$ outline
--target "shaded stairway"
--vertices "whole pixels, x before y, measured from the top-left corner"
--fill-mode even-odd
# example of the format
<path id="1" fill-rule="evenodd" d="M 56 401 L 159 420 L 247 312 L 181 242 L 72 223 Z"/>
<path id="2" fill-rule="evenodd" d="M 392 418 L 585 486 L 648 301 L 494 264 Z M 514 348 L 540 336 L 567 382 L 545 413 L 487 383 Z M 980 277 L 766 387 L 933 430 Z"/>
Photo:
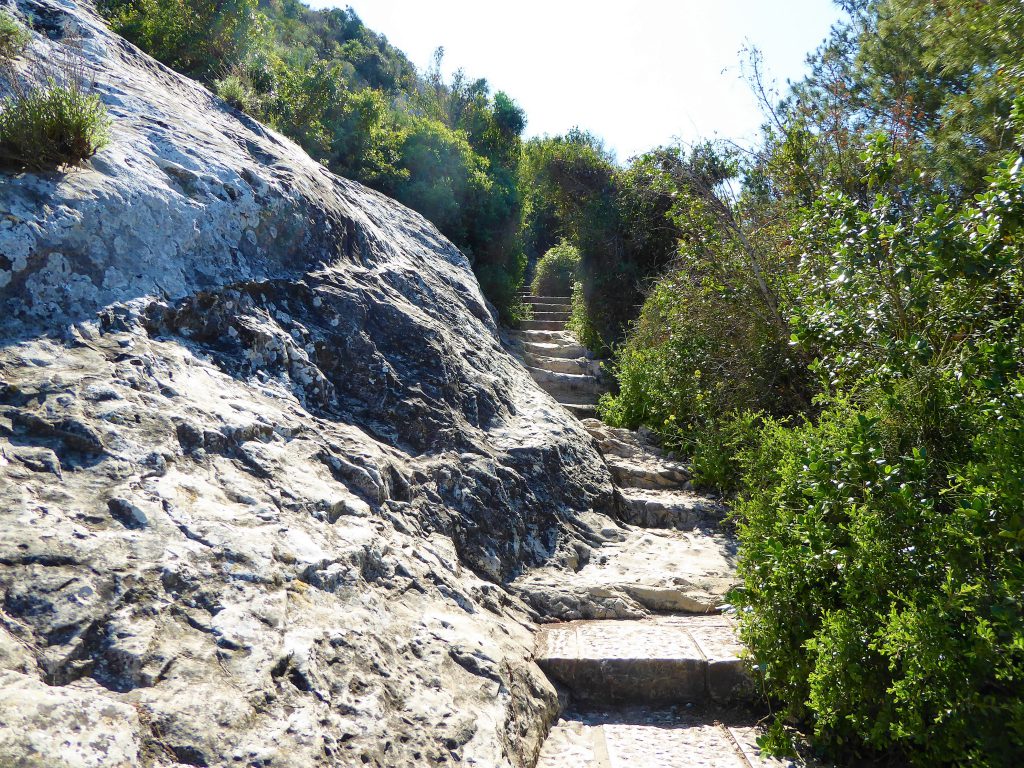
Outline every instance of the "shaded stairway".
<path id="1" fill-rule="evenodd" d="M 538 384 L 561 404 L 580 419 L 596 416 L 596 404 L 601 394 L 606 391 L 600 379 L 600 367 L 589 352 L 579 344 L 566 327 L 570 314 L 570 298 L 566 296 L 543 296 L 525 295 L 522 300 L 532 307 L 532 319 L 521 322 L 521 329 L 512 334 L 519 344 L 522 356 L 531 374 Z"/>
<path id="2" fill-rule="evenodd" d="M 526 296 L 535 313 L 516 335 L 523 360 L 540 386 L 581 419 L 597 443 L 617 486 L 619 525 L 597 523 L 599 544 L 570 570 L 552 565 L 526 573 L 513 586 L 549 622 L 539 629 L 535 654 L 538 664 L 563 693 L 566 707 L 542 748 L 537 768 L 761 768 L 794 764 L 760 757 L 755 741 L 759 735 L 755 685 L 750 679 L 732 618 L 719 612 L 729 589 L 737 584 L 734 566 L 735 542 L 722 524 L 725 510 L 719 503 L 692 492 L 687 464 L 671 460 L 637 433 L 611 428 L 591 417 L 603 388 L 597 362 L 565 329 L 570 310 L 568 297 Z"/>

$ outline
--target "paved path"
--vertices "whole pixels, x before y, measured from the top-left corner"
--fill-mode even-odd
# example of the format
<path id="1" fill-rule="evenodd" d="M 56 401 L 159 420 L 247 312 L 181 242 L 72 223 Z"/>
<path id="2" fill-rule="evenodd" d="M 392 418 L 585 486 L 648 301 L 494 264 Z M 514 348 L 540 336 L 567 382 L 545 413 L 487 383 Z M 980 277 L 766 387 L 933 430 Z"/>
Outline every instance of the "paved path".
<path id="1" fill-rule="evenodd" d="M 686 464 L 671 460 L 637 433 L 608 427 L 594 418 L 596 402 L 606 389 L 597 363 L 565 328 L 570 308 L 569 297 L 526 296 L 534 315 L 515 333 L 523 359 L 539 386 L 579 417 L 595 439 L 617 484 L 620 528 L 608 530 L 600 548 L 571 572 L 556 568 L 540 568 L 523 577 L 515 586 L 548 621 L 537 634 L 536 660 L 549 678 L 565 692 L 571 705 L 548 735 L 537 768 L 779 768 L 793 763 L 765 759 L 757 753 L 756 687 L 748 674 L 733 620 L 719 611 L 735 581 L 735 542 L 722 524 L 725 511 L 718 502 L 693 493 Z"/>
<path id="2" fill-rule="evenodd" d="M 758 730 L 747 721 L 728 716 L 697 715 L 675 709 L 618 708 L 567 712 L 552 731 L 536 768 L 783 768 L 792 763 L 762 757 L 756 745 Z"/>

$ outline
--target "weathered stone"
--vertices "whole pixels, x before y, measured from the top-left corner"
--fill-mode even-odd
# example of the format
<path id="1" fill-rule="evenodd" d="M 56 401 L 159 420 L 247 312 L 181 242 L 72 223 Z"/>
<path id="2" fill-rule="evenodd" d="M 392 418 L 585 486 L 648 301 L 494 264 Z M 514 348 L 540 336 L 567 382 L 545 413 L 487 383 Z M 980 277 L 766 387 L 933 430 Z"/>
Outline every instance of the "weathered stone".
<path id="1" fill-rule="evenodd" d="M 579 403 L 560 403 L 565 410 L 574 415 L 577 419 L 582 420 L 588 418 L 594 418 L 598 412 L 595 404 Z"/>
<path id="2" fill-rule="evenodd" d="M 550 371 L 540 368 L 529 367 L 528 369 L 536 382 L 544 389 L 557 397 L 562 394 L 574 394 L 598 396 L 603 393 L 605 389 L 599 379 L 591 374 L 572 374 Z"/>
<path id="3" fill-rule="evenodd" d="M 608 389 L 602 379 L 600 367 L 590 363 L 583 357 L 586 353 L 565 329 L 568 311 L 545 311 L 549 297 L 530 297 L 535 310 L 533 319 L 521 323 L 522 330 L 512 332 L 510 346 L 522 359 L 534 380 L 561 405 L 580 420 L 595 416 L 598 398 Z"/>
<path id="4" fill-rule="evenodd" d="M 629 524 L 649 528 L 672 528 L 678 530 L 711 529 L 721 526 L 727 510 L 718 502 L 691 492 L 678 490 L 619 488 L 620 519 Z"/>
<path id="5" fill-rule="evenodd" d="M 148 524 L 149 519 L 143 510 L 136 505 L 125 499 L 119 498 L 113 498 L 107 501 L 108 509 L 112 516 L 127 528 L 135 529 L 144 527 Z"/>
<path id="6" fill-rule="evenodd" d="M 30 83 L 66 52 L 64 36 L 72 31 L 114 120 L 111 145 L 70 174 L 5 174 L 0 190 L 0 431 L 0 765 L 531 766 L 557 709 L 557 693 L 533 662 L 532 612 L 504 584 L 533 567 L 583 559 L 616 508 L 610 476 L 582 425 L 541 390 L 504 346 L 467 260 L 423 218 L 381 195 L 332 175 L 290 142 L 231 110 L 203 88 L 165 69 L 108 31 L 89 3 L 76 0 L 21 0 L 18 11 L 46 21 L 46 35 L 36 31 L 20 76 Z"/>
<path id="7" fill-rule="evenodd" d="M 571 310 L 571 297 L 567 296 L 542 296 L 530 294 L 522 295 L 523 302 L 534 307 L 557 306 L 562 308 L 566 311 Z"/>
<path id="8" fill-rule="evenodd" d="M 561 331 L 564 327 L 565 323 L 563 319 L 532 319 L 521 321 L 520 325 L 524 330 L 545 331 Z"/>
<path id="9" fill-rule="evenodd" d="M 538 320 L 542 320 L 559 321 L 563 323 L 567 322 L 570 318 L 570 313 L 568 309 L 556 309 L 559 305 L 550 305 L 543 304 L 539 305 L 534 305 L 534 309 L 531 314 L 531 319 Z"/>
<path id="10" fill-rule="evenodd" d="M 61 687 L 49 687 L 32 676 L 0 669 L 0 765 L 16 768 L 133 768 L 141 764 L 140 717 L 132 706 L 113 699 L 100 686 L 84 684 Z"/>
<path id="11" fill-rule="evenodd" d="M 542 629 L 538 637 L 537 660 L 549 676 L 569 689 L 576 701 L 601 704 L 630 703 L 652 704 L 699 701 L 705 697 L 706 664 L 684 627 L 659 626 L 651 622 L 596 621 L 554 625 Z"/>
<path id="12" fill-rule="evenodd" d="M 524 360 L 528 366 L 559 373 L 597 376 L 601 373 L 599 363 L 585 358 L 561 358 L 538 355 L 524 350 Z"/>
<path id="13" fill-rule="evenodd" d="M 601 543 L 586 562 L 572 570 L 552 565 L 530 571 L 514 581 L 514 588 L 547 620 L 609 619 L 636 618 L 655 612 L 711 613 L 724 603 L 727 592 L 738 584 L 734 568 L 735 544 L 727 535 L 714 532 L 685 532 L 637 529 L 627 527 L 597 536 Z"/>
<path id="14" fill-rule="evenodd" d="M 660 490 L 658 489 L 690 489 L 688 468 L 684 465 L 648 456 L 627 459 L 616 456 L 607 456 L 606 460 L 616 483 L 621 487 Z"/>

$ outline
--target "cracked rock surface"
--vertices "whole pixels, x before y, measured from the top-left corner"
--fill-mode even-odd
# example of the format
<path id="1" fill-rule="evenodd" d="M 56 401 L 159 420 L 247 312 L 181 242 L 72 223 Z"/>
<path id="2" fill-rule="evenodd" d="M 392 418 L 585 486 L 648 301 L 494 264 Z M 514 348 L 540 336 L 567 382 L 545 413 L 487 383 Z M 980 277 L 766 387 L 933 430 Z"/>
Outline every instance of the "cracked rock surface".
<path id="1" fill-rule="evenodd" d="M 0 766 L 530 766 L 558 709 L 556 692 L 532 660 L 535 610 L 506 586 L 536 569 L 573 570 L 588 549 L 607 542 L 616 502 L 610 474 L 583 426 L 538 389 L 524 368 L 506 353 L 466 258 L 421 217 L 372 191 L 328 173 L 287 140 L 259 126 L 110 33 L 88 3 L 77 0 L 22 0 L 4 5 L 34 25 L 33 41 L 19 76 L 39 79 L 75 36 L 114 120 L 112 144 L 86 165 L 68 173 L 0 175 L 0 613 Z"/>

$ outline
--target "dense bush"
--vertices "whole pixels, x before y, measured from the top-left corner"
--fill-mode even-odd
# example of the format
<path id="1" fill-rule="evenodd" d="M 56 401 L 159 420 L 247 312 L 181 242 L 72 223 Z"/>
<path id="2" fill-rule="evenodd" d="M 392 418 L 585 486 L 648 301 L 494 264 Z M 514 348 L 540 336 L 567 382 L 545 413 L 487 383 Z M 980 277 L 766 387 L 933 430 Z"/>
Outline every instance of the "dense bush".
<path id="1" fill-rule="evenodd" d="M 777 417 L 802 412 L 809 396 L 804 360 L 790 345 L 790 330 L 780 309 L 793 263 L 793 248 L 775 243 L 773 230 L 745 211 L 743 200 L 735 200 L 728 186 L 740 173 L 731 149 L 704 144 L 687 151 L 662 149 L 644 165 L 645 184 L 672 203 L 660 213 L 677 237 L 674 260 L 648 295 L 626 341 L 618 346 L 614 368 L 619 380 L 619 393 L 601 403 L 601 414 L 612 424 L 634 428 L 646 424 L 668 447 L 692 458 L 696 482 L 723 491 L 735 490 L 740 480 L 735 450 L 746 443 L 760 414 Z"/>
<path id="2" fill-rule="evenodd" d="M 575 128 L 563 136 L 534 139 L 524 145 L 519 177 L 524 199 L 523 233 L 527 254 L 537 257 L 563 238 L 578 248 L 581 256 L 580 280 L 587 324 L 606 345 L 621 339 L 629 322 L 637 315 L 648 281 L 669 262 L 676 249 L 677 227 L 666 215 L 672 206 L 672 189 L 663 182 L 668 169 L 679 159 L 671 150 L 655 150 L 631 161 L 626 167 L 620 167 L 597 136 Z"/>
<path id="3" fill-rule="evenodd" d="M 0 66 L 21 55 L 31 40 L 29 32 L 15 19 L 5 11 L 0 11 Z"/>
<path id="4" fill-rule="evenodd" d="M 73 78 L 62 85 L 51 79 L 47 86 L 20 90 L 0 103 L 0 159 L 6 164 L 33 170 L 46 170 L 74 164 L 91 157 L 108 142 L 110 122 L 107 112 L 98 95 Z"/>
<path id="5" fill-rule="evenodd" d="M 552 247 L 537 261 L 531 287 L 535 295 L 562 296 L 569 297 L 573 284 L 577 281 L 580 264 L 580 254 L 578 249 L 563 239 L 560 243 Z"/>
<path id="6" fill-rule="evenodd" d="M 251 86 L 240 76 L 236 74 L 232 74 L 219 79 L 214 82 L 214 87 L 218 95 L 236 109 L 249 113 L 256 112 L 258 108 L 258 99 Z"/>
<path id="7" fill-rule="evenodd" d="M 774 326 L 755 311 L 756 303 L 749 293 L 725 290 L 709 273 L 702 276 L 681 267 L 655 285 L 625 343 L 617 349 L 614 366 L 620 390 L 615 397 L 606 397 L 599 406 L 602 417 L 611 425 L 635 428 L 644 424 L 653 430 L 667 447 L 694 459 L 695 479 L 702 485 L 733 491 L 739 478 L 734 451 L 750 432 L 754 412 L 780 415 L 797 411 L 803 388 L 797 385 L 800 372 L 793 352 Z"/>
<path id="8" fill-rule="evenodd" d="M 747 495 L 736 509 L 741 539 L 743 634 L 786 714 L 812 721 L 819 743 L 844 756 L 887 754 L 915 766 L 963 765 L 1006 768 L 1018 764 L 1024 741 L 1024 334 L 1024 177 L 1020 158 L 993 173 L 987 193 L 959 208 L 946 197 L 905 188 L 886 192 L 887 180 L 907 177 L 879 143 L 867 152 L 869 197 L 859 200 L 834 190 L 808 212 L 802 231 L 807 253 L 799 275 L 804 292 L 794 317 L 797 341 L 815 352 L 822 385 L 817 418 L 794 424 L 770 420 L 742 457 Z"/>
<path id="9" fill-rule="evenodd" d="M 525 271 L 525 256 L 520 256 L 520 260 L 513 270 L 489 264 L 479 265 L 474 269 L 485 296 L 491 297 L 499 311 L 499 320 L 511 326 L 517 326 L 520 321 L 528 318 L 531 310 L 523 303 L 520 293 Z"/>
<path id="10" fill-rule="evenodd" d="M 830 757 L 844 764 L 1010 767 L 1024 754 L 1024 241 L 1024 195 L 1023 10 L 1018 2 L 955 0 L 865 0 L 841 4 L 852 15 L 810 59 L 811 73 L 776 104 L 769 102 L 755 56 L 751 77 L 767 108 L 764 143 L 746 157 L 708 147 L 652 168 L 655 191 L 667 185 L 674 197 L 667 214 L 680 234 L 677 259 L 655 286 L 615 358 L 621 392 L 601 404 L 605 418 L 626 425 L 645 424 L 692 458 L 698 480 L 736 490 L 742 588 L 735 596 L 742 627 L 778 716 L 765 746 L 781 748 L 782 723 L 804 726 Z"/>

